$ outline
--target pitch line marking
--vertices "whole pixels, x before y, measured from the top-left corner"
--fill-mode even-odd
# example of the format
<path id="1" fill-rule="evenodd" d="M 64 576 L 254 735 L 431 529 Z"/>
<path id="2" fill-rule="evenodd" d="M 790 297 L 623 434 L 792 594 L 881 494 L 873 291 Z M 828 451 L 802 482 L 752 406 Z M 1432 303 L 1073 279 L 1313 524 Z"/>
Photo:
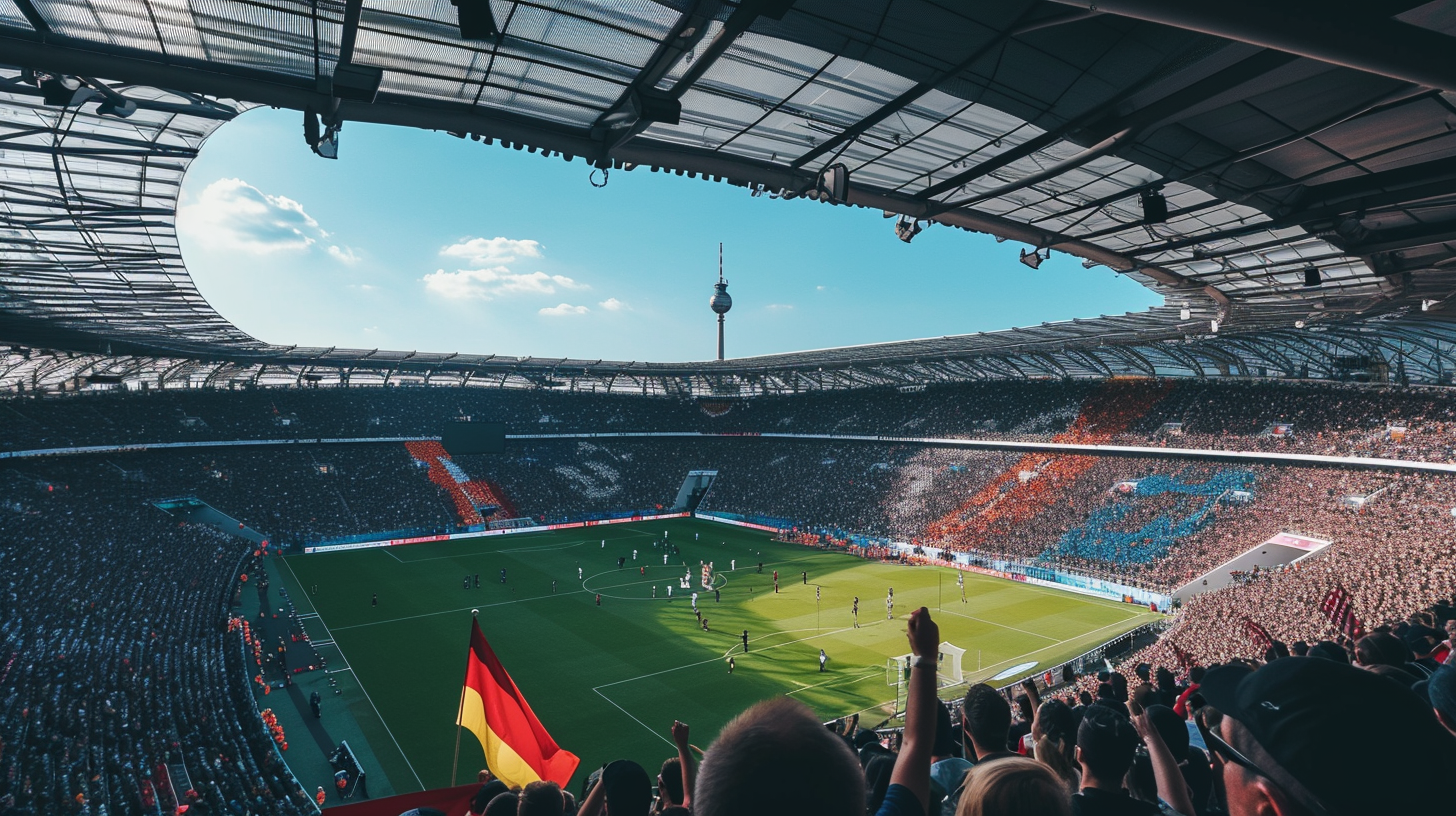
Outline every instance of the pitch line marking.
<path id="1" fill-rule="evenodd" d="M 797 684 L 802 687 L 796 690 L 787 692 L 786 696 L 795 694 L 815 688 L 837 684 L 843 682 L 852 683 L 856 683 L 882 673 L 879 670 L 856 678 L 839 678 L 812 685 Z"/>
<path id="2" fill-rule="evenodd" d="M 1057 639 L 1054 637 L 1034 632 L 1005 624 L 992 621 L 942 608 L 936 611 L 943 612 L 997 627 L 1048 640 L 1056 641 Z"/>
<path id="3" fill-rule="evenodd" d="M 421 790 L 427 790 L 407 755 L 403 750 L 395 736 L 370 696 L 362 681 L 351 667 L 346 670 L 354 676 L 356 682 L 375 712 L 378 719 L 388 734 L 414 777 Z M 284 562 L 293 577 L 296 584 L 301 587 L 301 583 L 289 563 L 285 560 Z M 339 645 L 335 642 L 331 644 L 338 651 L 345 661 L 351 663 Z M 327 625 L 320 616 L 319 621 L 324 624 L 326 631 L 329 631 Z"/>

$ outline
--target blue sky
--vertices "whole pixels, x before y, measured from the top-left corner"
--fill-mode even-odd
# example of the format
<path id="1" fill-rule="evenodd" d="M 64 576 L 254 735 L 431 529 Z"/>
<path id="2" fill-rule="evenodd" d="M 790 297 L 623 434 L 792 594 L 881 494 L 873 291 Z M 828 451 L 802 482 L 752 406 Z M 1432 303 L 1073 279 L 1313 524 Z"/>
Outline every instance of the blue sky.
<path id="1" fill-rule="evenodd" d="M 613 173 L 604 189 L 588 184 L 589 166 L 417 130 L 346 123 L 337 162 L 316 157 L 304 146 L 300 114 L 260 108 L 221 128 L 206 145 L 186 178 L 178 221 L 184 256 L 202 294 L 225 316 L 258 339 L 281 344 L 604 359 L 670 361 L 710 359 L 715 353 L 715 323 L 707 304 L 716 276 L 717 242 L 725 244 L 725 270 L 735 304 L 728 318 L 727 355 L 733 357 L 972 332 L 1139 310 L 1158 302 L 1151 292 L 1105 268 L 1083 269 L 1078 260 L 1058 253 L 1035 272 L 1017 262 L 1019 244 L 933 225 L 907 245 L 893 237 L 893 222 L 875 211 L 750 196 L 743 188 L 640 170 Z"/>

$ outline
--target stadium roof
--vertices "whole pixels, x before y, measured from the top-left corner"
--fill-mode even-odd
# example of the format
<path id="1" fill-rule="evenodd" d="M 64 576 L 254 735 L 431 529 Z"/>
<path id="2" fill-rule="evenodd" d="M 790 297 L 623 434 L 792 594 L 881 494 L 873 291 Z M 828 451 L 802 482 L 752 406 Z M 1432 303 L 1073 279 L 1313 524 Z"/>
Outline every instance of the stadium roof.
<path id="1" fill-rule="evenodd" d="M 0 0 L 0 339 L 15 345 L 0 381 L 48 382 L 57 372 L 119 370 L 156 384 L 404 379 L 513 385 L 564 385 L 657 393 L 740 393 L 987 377 L 1148 375 L 1333 376 L 1398 370 L 1414 381 L 1442 381 L 1456 365 L 1451 301 L 1456 278 L 1456 2 L 1289 0 L 1274 7 L 1245 0 L 1100 0 L 1095 4 L 1030 0 L 970 4 L 919 0 L 557 0 L 534 2 L 459 0 L 466 9 L 490 9 L 464 40 L 456 6 L 444 0 Z M 278 347 L 247 336 L 215 312 L 194 288 L 179 253 L 172 221 L 185 168 L 212 131 L 256 103 L 306 111 L 312 145 L 327 154 L 352 120 L 441 129 L 497 146 L 585 160 L 610 170 L 667 171 L 742 185 L 757 193 L 884 210 L 906 235 L 923 226 L 981 231 L 1116 269 L 1164 296 L 1166 305 L 1141 313 L 979 334 L 714 362 L 650 363 Z"/>

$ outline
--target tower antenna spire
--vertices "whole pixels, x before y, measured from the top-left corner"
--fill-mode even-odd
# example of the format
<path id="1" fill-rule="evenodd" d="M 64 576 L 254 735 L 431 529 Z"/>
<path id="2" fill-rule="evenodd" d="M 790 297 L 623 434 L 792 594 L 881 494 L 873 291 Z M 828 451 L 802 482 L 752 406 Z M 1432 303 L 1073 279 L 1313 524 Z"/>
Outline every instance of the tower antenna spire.
<path id="1" fill-rule="evenodd" d="M 710 307 L 718 316 L 718 332 L 717 359 L 721 361 L 724 357 L 724 332 L 725 316 L 732 306 L 732 300 L 727 291 L 727 285 L 723 275 L 723 261 L 722 256 L 723 246 L 720 241 L 719 248 L 718 264 L 719 278 L 714 287 L 715 292 L 710 301 Z"/>

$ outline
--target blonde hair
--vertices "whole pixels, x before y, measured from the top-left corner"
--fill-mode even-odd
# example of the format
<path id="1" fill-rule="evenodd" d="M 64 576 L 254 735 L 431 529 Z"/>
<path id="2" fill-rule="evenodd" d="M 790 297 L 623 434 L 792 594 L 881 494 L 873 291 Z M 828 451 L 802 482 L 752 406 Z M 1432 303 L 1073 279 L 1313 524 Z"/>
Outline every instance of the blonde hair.
<path id="1" fill-rule="evenodd" d="M 974 765 L 968 772 L 955 816 L 1071 816 L 1070 792 L 1064 782 L 1045 765 L 1024 757 L 1005 757 Z"/>

